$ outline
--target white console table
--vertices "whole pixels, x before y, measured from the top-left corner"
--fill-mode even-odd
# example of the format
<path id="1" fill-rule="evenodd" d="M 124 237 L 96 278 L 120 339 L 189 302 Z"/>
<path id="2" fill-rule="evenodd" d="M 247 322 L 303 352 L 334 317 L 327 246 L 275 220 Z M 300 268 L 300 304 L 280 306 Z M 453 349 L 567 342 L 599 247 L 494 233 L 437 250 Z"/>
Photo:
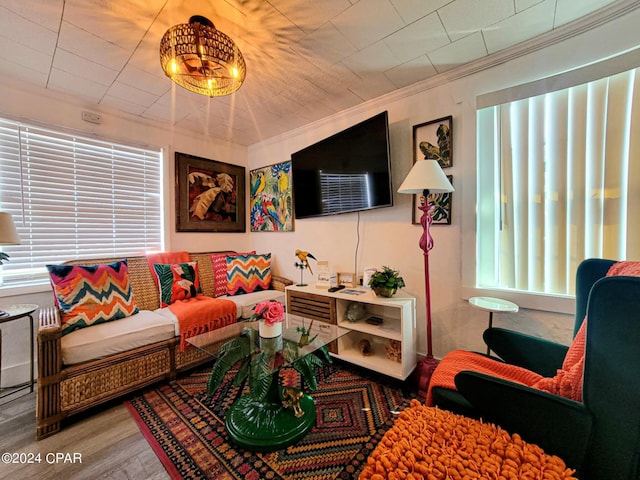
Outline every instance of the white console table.
<path id="1" fill-rule="evenodd" d="M 291 285 L 286 288 L 287 312 L 292 321 L 304 322 L 308 326 L 310 319 L 338 325 L 348 330 L 348 333 L 329 345 L 329 351 L 335 357 L 348 362 L 404 381 L 416 367 L 416 298 L 400 290 L 391 298 L 378 297 L 371 290 L 365 289 L 361 295 L 345 293 L 343 289 L 333 293 L 324 288 Z M 351 303 L 363 304 L 365 313 L 360 320 L 353 322 L 347 320 L 345 315 Z M 371 348 L 371 355 L 363 355 L 360 350 L 361 340 L 367 340 Z M 389 358 L 387 351 L 391 345 L 400 351 L 400 359 Z M 382 318 L 383 322 L 379 325 L 368 324 L 366 319 L 373 316 Z"/>

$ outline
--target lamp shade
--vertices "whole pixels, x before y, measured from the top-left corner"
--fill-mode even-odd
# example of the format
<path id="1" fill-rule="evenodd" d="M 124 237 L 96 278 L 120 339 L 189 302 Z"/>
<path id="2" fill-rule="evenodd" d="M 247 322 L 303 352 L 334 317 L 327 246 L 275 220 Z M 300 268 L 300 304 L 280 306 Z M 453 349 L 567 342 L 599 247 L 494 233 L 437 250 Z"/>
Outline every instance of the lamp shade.
<path id="1" fill-rule="evenodd" d="M 246 65 L 242 54 L 232 39 L 215 28 L 214 24 L 205 17 L 196 15 L 189 18 L 189 23 L 176 25 L 168 29 L 160 42 L 160 59 L 162 68 L 166 75 L 177 84 L 190 91 L 211 97 L 231 94 L 240 88 L 246 76 Z"/>
<path id="2" fill-rule="evenodd" d="M 431 193 L 438 193 L 453 192 L 454 189 L 436 160 L 420 160 L 415 162 L 409 173 L 399 188 L 397 193 L 408 194 L 422 194 L 426 189 Z"/>
<path id="3" fill-rule="evenodd" d="M 11 214 L 4 212 L 0 212 L 0 245 L 16 245 L 20 244 L 20 240 L 14 223 Z"/>

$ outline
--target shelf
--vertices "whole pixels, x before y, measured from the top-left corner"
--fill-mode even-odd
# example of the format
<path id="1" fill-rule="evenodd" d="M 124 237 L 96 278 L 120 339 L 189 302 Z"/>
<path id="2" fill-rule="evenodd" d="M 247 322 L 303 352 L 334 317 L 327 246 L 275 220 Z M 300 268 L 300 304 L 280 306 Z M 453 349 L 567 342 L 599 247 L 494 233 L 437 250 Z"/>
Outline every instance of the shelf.
<path id="1" fill-rule="evenodd" d="M 298 315 L 302 318 L 314 318 L 320 321 L 335 324 L 349 332 L 330 344 L 330 352 L 334 357 L 396 379 L 406 380 L 416 366 L 415 303 L 415 298 L 404 293 L 391 299 L 378 297 L 369 289 L 361 295 L 349 295 L 342 291 L 334 292 L 309 287 L 287 286 L 287 297 L 288 313 L 293 316 Z M 389 342 L 396 343 L 395 347 L 400 349 L 401 357 L 400 361 L 388 358 L 386 352 Z M 364 339 L 372 345 L 372 355 L 362 355 L 360 351 L 360 343 Z M 366 324 L 366 319 L 373 316 L 380 317 L 383 321 L 380 325 Z M 357 322 L 351 322 L 346 319 L 347 314 L 362 317 Z M 362 308 L 350 311 L 353 304 L 358 305 Z"/>
<path id="2" fill-rule="evenodd" d="M 404 380 L 403 371 L 403 363 L 390 359 L 386 355 L 386 351 L 387 339 L 380 336 L 368 334 L 354 330 L 338 339 L 338 358 L 392 377 Z M 371 355 L 361 355 L 359 347 L 359 342 L 364 339 L 369 341 L 373 351 Z"/>
<path id="3" fill-rule="evenodd" d="M 376 354 L 369 356 L 362 356 L 359 351 L 351 350 L 342 350 L 340 354 L 332 354 L 332 356 L 345 361 L 386 375 L 401 380 L 405 380 L 406 378 L 402 373 L 402 367 L 401 363 L 396 362 L 387 358 L 383 351 L 382 355 Z"/>
<path id="4" fill-rule="evenodd" d="M 366 323 L 366 319 L 363 319 L 356 322 L 343 321 L 339 321 L 338 325 L 344 328 L 394 340 L 402 341 L 402 335 L 400 322 L 386 319 L 384 321 L 381 325 L 374 325 Z"/>

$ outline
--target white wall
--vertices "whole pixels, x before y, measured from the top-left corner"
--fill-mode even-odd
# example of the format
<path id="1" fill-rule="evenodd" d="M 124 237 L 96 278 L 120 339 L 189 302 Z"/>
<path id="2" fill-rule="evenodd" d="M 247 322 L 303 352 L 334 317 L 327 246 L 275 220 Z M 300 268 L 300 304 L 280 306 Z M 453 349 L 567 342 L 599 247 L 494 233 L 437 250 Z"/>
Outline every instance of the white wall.
<path id="1" fill-rule="evenodd" d="M 475 114 L 476 96 L 541 78 L 605 58 L 638 45 L 636 31 L 640 14 L 635 12 L 609 24 L 528 55 L 424 91 L 400 98 L 395 94 L 369 102 L 365 105 L 326 120 L 249 147 L 249 169 L 290 159 L 291 153 L 384 110 L 389 110 L 393 184 L 396 191 L 412 164 L 412 126 L 448 115 L 453 115 L 453 167 L 445 171 L 454 177 L 452 224 L 431 227 L 435 245 L 430 258 L 434 355 L 439 357 L 456 348 L 484 351 L 481 335 L 488 322 L 488 313 L 471 309 L 465 299 L 464 282 L 472 279 L 475 266 Z M 424 353 L 426 349 L 424 276 L 422 253 L 417 244 L 422 228 L 411 224 L 411 197 L 395 193 L 393 207 L 360 213 L 360 244 L 357 257 L 358 271 L 369 265 L 390 265 L 400 270 L 407 284 L 407 290 L 418 298 L 418 351 Z M 341 216 L 296 220 L 293 233 L 257 233 L 251 236 L 253 248 L 274 253 L 276 270 L 297 281 L 300 275 L 294 266 L 295 248 L 311 251 L 319 259 L 329 260 L 332 271 L 353 271 L 355 259 L 357 214 L 346 214 Z M 494 315 L 494 325 L 511 328 L 565 343 L 570 343 L 574 316 L 522 308 L 519 313 Z"/>
<path id="2" fill-rule="evenodd" d="M 204 135 L 195 133 L 191 135 L 168 128 L 164 125 L 108 110 L 96 105 L 88 104 L 68 96 L 58 95 L 44 90 L 25 87 L 3 78 L 0 82 L 0 115 L 29 122 L 36 121 L 106 138 L 162 147 L 164 151 L 163 180 L 167 194 L 164 199 L 165 225 L 165 249 L 204 251 L 232 249 L 245 250 L 249 244 L 249 233 L 221 233 L 215 234 L 194 232 L 180 233 L 175 232 L 175 170 L 174 152 L 180 152 L 247 167 L 247 149 L 243 146 L 215 141 Z M 2 387 L 26 381 L 29 377 L 29 329 L 26 320 L 18 320 L 13 322 L 2 324 Z M 42 306 L 53 305 L 53 297 L 49 286 L 43 286 L 19 295 L 10 295 L 0 289 L 0 305 L 23 303 L 32 303 Z M 84 110 L 100 113 L 102 117 L 102 125 L 96 125 L 82 121 L 80 113 Z"/>
<path id="3" fill-rule="evenodd" d="M 475 221 L 475 99 L 478 95 L 540 78 L 607 57 L 638 45 L 636 27 L 640 22 L 640 12 L 633 13 L 589 32 L 473 75 L 403 97 L 396 94 L 371 101 L 364 106 L 288 134 L 246 148 L 228 144 L 221 145 L 201 135 L 187 136 L 157 124 L 114 114 L 72 99 L 1 83 L 0 113 L 96 133 L 101 135 L 165 147 L 165 181 L 169 194 L 166 199 L 167 248 L 197 251 L 254 248 L 261 252 L 272 251 L 275 271 L 297 281 L 300 275 L 294 266 L 296 247 L 310 251 L 319 259 L 328 260 L 333 271 L 353 271 L 355 261 L 360 272 L 365 266 L 388 264 L 401 271 L 410 292 L 418 297 L 418 343 L 420 352 L 425 352 L 423 257 L 417 244 L 422 228 L 411 224 L 411 196 L 394 194 L 394 207 L 360 213 L 360 241 L 356 260 L 356 237 L 357 214 L 295 221 L 295 232 L 231 234 L 175 233 L 173 152 L 178 151 L 245 166 L 248 170 L 290 159 L 291 153 L 384 110 L 389 110 L 394 190 L 398 187 L 411 167 L 412 126 L 448 115 L 453 115 L 454 165 L 445 173 L 454 175 L 453 220 L 451 225 L 433 226 L 435 246 L 430 257 L 435 356 L 439 357 L 456 348 L 484 351 L 481 334 L 487 323 L 487 313 L 472 310 L 464 299 L 463 282 L 474 269 Z M 573 322 L 572 316 L 533 310 L 522 310 L 517 314 L 497 315 L 494 323 L 566 343 L 570 341 Z M 6 385 L 10 379 L 26 380 L 28 376 L 28 327 L 24 321 L 3 325 L 2 383 Z M 51 292 L 0 297 L 0 304 L 21 303 L 51 304 Z M 84 109 L 103 113 L 104 123 L 98 127 L 80 121 L 80 112 Z M 406 91 L 419 91 L 413 87 Z"/>

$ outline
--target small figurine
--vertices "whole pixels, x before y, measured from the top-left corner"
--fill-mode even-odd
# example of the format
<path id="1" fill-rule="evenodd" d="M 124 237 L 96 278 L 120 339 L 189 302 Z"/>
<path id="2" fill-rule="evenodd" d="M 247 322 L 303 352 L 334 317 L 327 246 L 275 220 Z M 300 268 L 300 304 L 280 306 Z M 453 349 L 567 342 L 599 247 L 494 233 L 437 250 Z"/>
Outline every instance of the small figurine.
<path id="1" fill-rule="evenodd" d="M 373 354 L 373 350 L 370 343 L 367 339 L 361 339 L 359 342 L 359 348 L 361 355 L 365 356 L 369 356 Z"/>
<path id="2" fill-rule="evenodd" d="M 300 405 L 300 401 L 303 396 L 303 392 L 297 389 L 290 387 L 284 387 L 282 391 L 282 403 L 283 407 L 292 409 L 294 414 L 296 418 L 301 418 L 304 414 L 304 412 Z"/>
<path id="3" fill-rule="evenodd" d="M 366 308 L 363 303 L 355 302 L 351 302 L 347 307 L 345 314 L 345 318 L 350 322 L 355 322 L 363 318 L 366 313 Z"/>
<path id="4" fill-rule="evenodd" d="M 390 339 L 385 347 L 386 355 L 389 359 L 397 362 L 401 362 L 402 358 L 401 346 L 401 342 L 396 340 L 392 340 Z"/>
<path id="5" fill-rule="evenodd" d="M 300 269 L 300 283 L 296 286 L 307 286 L 303 281 L 303 271 L 308 268 L 311 274 L 314 274 L 309 263 L 308 258 L 313 259 L 317 261 L 315 257 L 311 253 L 297 249 L 296 248 L 295 255 L 299 261 L 295 261 L 295 266 Z"/>

